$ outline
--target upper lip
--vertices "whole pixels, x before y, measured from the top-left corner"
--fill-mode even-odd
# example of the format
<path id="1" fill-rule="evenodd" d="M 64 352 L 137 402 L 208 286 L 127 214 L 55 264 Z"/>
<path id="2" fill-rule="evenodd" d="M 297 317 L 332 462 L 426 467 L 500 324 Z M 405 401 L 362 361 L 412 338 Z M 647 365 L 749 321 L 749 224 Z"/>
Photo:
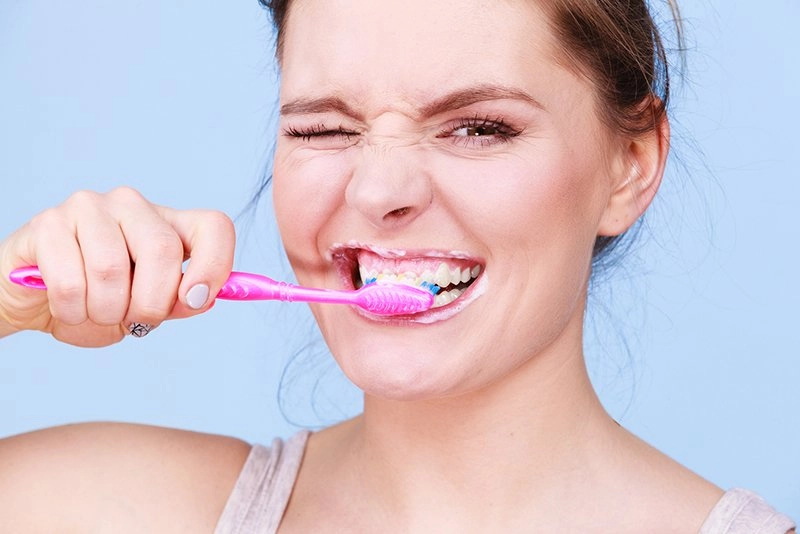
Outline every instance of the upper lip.
<path id="1" fill-rule="evenodd" d="M 414 249 L 398 247 L 386 247 L 374 244 L 368 244 L 355 241 L 349 241 L 345 243 L 336 243 L 330 247 L 328 253 L 330 259 L 351 254 L 356 254 L 362 250 L 367 251 L 382 257 L 389 259 L 405 258 L 406 259 L 418 258 L 445 259 L 449 258 L 456 259 L 472 260 L 478 263 L 484 263 L 479 259 L 465 251 L 454 251 L 444 252 L 444 250 L 435 248 L 425 249 L 418 248 Z"/>

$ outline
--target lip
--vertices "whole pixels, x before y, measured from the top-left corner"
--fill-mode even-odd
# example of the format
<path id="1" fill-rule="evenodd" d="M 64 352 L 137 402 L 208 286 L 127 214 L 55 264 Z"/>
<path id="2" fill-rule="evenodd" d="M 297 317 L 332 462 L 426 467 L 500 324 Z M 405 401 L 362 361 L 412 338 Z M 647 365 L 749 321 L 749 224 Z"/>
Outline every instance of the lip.
<path id="1" fill-rule="evenodd" d="M 327 257 L 334 265 L 344 289 L 355 290 L 354 274 L 358 266 L 358 254 L 364 251 L 389 260 L 452 260 L 461 262 L 467 261 L 481 266 L 481 272 L 459 297 L 445 305 L 414 314 L 398 316 L 379 316 L 365 311 L 359 308 L 355 309 L 356 313 L 369 320 L 386 324 L 408 325 L 413 324 L 428 324 L 448 319 L 459 313 L 486 292 L 487 284 L 485 261 L 464 251 L 446 251 L 439 249 L 412 249 L 384 247 L 352 241 L 346 243 L 338 243 L 331 246 L 328 251 Z"/>

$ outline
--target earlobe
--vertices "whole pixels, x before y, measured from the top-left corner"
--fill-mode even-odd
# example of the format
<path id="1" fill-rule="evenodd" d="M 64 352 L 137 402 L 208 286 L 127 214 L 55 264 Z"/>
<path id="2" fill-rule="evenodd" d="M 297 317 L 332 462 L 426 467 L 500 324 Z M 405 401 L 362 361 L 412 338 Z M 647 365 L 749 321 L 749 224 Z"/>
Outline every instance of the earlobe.
<path id="1" fill-rule="evenodd" d="M 670 131 L 669 124 L 666 114 L 662 114 L 658 126 L 648 132 L 627 141 L 622 153 L 623 161 L 608 202 L 598 227 L 598 236 L 614 236 L 621 235 L 631 227 L 650 205 L 662 181 L 669 149 Z"/>

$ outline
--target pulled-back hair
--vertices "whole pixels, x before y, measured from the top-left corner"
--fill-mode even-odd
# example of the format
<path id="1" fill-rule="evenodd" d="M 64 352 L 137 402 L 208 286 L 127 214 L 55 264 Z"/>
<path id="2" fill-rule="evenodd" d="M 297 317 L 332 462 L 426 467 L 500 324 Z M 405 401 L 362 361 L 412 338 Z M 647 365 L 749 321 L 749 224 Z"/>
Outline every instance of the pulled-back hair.
<path id="1" fill-rule="evenodd" d="M 598 100 L 596 108 L 602 121 L 612 130 L 633 136 L 646 134 L 658 128 L 666 113 L 670 95 L 670 71 L 664 40 L 647 0 L 544 0 L 536 3 L 548 17 L 553 32 L 562 44 L 562 62 L 592 82 Z M 282 54 L 290 0 L 259 0 L 260 4 L 268 10 L 276 30 L 276 54 L 279 62 Z M 594 249 L 595 264 L 601 263 L 620 240 L 620 236 L 599 236 L 596 241 Z M 663 0 L 671 15 L 678 49 L 682 49 L 683 36 L 677 0 Z"/>

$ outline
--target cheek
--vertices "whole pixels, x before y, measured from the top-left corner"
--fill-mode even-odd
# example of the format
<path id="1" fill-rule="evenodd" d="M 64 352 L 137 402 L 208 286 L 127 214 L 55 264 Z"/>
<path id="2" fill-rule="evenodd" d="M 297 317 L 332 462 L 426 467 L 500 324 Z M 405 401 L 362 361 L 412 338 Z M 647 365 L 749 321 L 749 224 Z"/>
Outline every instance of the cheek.
<path id="1" fill-rule="evenodd" d="M 508 247 L 528 248 L 559 242 L 563 245 L 566 241 L 573 242 L 583 250 L 593 244 L 603 205 L 603 179 L 589 159 L 576 158 L 565 147 L 558 150 L 548 148 L 497 160 L 463 162 L 456 168 L 439 168 L 438 175 L 459 178 L 448 178 L 447 192 L 441 197 L 451 213 L 473 231 L 476 237 L 489 245 L 489 252 L 498 247 L 507 251 Z"/>
<path id="2" fill-rule="evenodd" d="M 319 262 L 324 251 L 319 249 L 319 235 L 332 220 L 338 208 L 343 205 L 347 171 L 346 159 L 340 156 L 312 157 L 303 155 L 297 150 L 284 155 L 279 145 L 276 155 L 273 171 L 273 205 L 281 236 L 287 255 L 295 270 L 301 270 Z"/>

